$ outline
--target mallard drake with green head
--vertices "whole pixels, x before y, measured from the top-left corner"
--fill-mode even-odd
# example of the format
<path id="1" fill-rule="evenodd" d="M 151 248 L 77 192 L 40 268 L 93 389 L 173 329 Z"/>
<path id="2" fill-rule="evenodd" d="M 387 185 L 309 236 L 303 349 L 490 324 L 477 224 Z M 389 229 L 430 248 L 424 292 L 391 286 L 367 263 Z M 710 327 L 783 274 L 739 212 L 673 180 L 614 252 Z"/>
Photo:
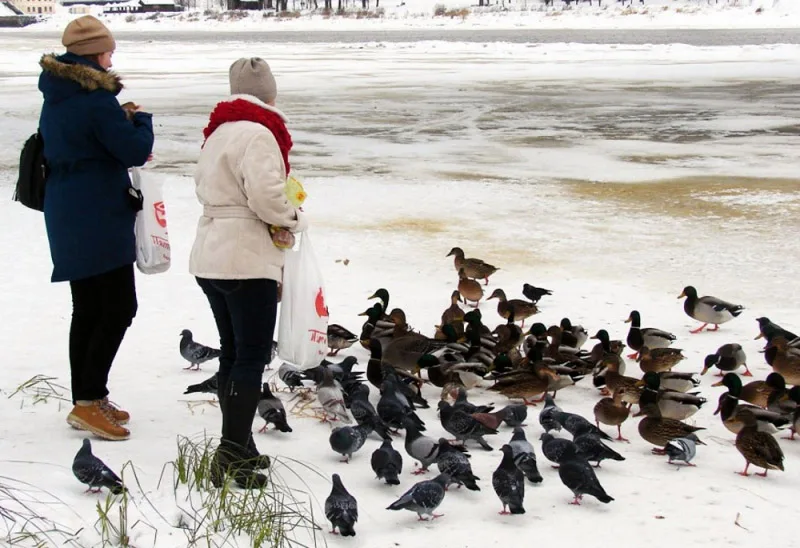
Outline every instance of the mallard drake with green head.
<path id="1" fill-rule="evenodd" d="M 764 474 L 755 474 L 766 477 L 769 470 L 784 470 L 784 455 L 777 441 L 771 434 L 759 431 L 757 418 L 748 409 L 743 409 L 736 415 L 744 425 L 737 434 L 735 444 L 737 449 L 746 460 L 746 467 L 739 475 L 748 476 L 748 469 L 751 464 L 757 467 L 764 468 Z"/>
<path id="2" fill-rule="evenodd" d="M 786 383 L 792 385 L 800 385 L 800 349 L 789 346 L 789 342 L 782 335 L 777 335 L 772 338 L 765 351 L 765 361 L 772 367 L 773 371 L 782 375 Z"/>
<path id="3" fill-rule="evenodd" d="M 682 349 L 672 348 L 657 348 L 651 349 L 644 345 L 639 351 L 639 355 L 637 359 L 640 368 L 644 373 L 653 372 L 657 373 L 669 371 L 681 361 L 687 358 L 682 353 Z"/>
<path id="4" fill-rule="evenodd" d="M 500 269 L 478 258 L 466 258 L 463 250 L 458 247 L 453 247 L 446 257 L 454 256 L 454 267 L 457 272 L 463 269 L 467 277 L 473 279 L 485 279 L 485 285 L 488 285 L 488 278 Z"/>
<path id="5" fill-rule="evenodd" d="M 765 432 L 774 433 L 790 424 L 791 420 L 785 416 L 778 413 L 747 404 L 743 404 L 729 392 L 725 392 L 719 396 L 717 409 L 714 411 L 714 415 L 720 415 L 723 424 L 731 433 L 738 434 L 745 425 L 738 414 L 744 410 L 748 410 L 755 416 L 759 430 Z"/>
<path id="6" fill-rule="evenodd" d="M 731 303 L 712 296 L 707 296 L 699 297 L 696 289 L 692 286 L 686 286 L 678 298 L 686 298 L 684 305 L 684 311 L 689 317 L 704 323 L 698 328 L 690 331 L 690 333 L 698 333 L 711 324 L 715 326 L 708 331 L 715 331 L 719 329 L 719 325 L 727 322 L 740 315 L 744 308 L 743 306 Z"/>
<path id="7" fill-rule="evenodd" d="M 358 314 L 358 316 L 367 318 L 362 327 L 361 333 L 359 337 L 360 343 L 365 349 L 369 350 L 370 339 L 374 338 L 380 340 L 384 347 L 392 337 L 394 332 L 395 325 L 393 321 L 384 320 L 385 315 L 383 306 L 379 303 L 375 303 L 373 306 L 363 312 Z"/>
<path id="8" fill-rule="evenodd" d="M 573 325 L 571 321 L 568 317 L 563 317 L 559 325 L 562 331 L 561 340 L 561 344 L 577 351 L 585 344 L 589 337 L 588 333 L 584 327 L 580 325 Z"/>
<path id="9" fill-rule="evenodd" d="M 641 348 L 645 346 L 651 349 L 669 347 L 676 340 L 676 336 L 669 332 L 660 329 L 648 327 L 642 329 L 640 313 L 636 310 L 632 310 L 625 322 L 631 324 L 626 340 L 628 348 L 637 351 L 627 356 L 632 359 L 637 358 Z"/>
<path id="10" fill-rule="evenodd" d="M 513 315 L 513 321 L 521 321 L 524 328 L 525 319 L 539 312 L 538 308 L 531 302 L 519 299 L 507 299 L 506 295 L 503 290 L 498 288 L 494 290 L 487 300 L 498 299 L 497 310 L 498 314 L 504 319 L 508 319 Z"/>
<path id="11" fill-rule="evenodd" d="M 327 331 L 327 344 L 330 350 L 327 356 L 333 356 L 337 355 L 339 351 L 349 348 L 360 338 L 339 324 L 329 324 Z"/>
<path id="12" fill-rule="evenodd" d="M 595 387 L 600 388 L 604 386 L 603 394 L 612 394 L 621 388 L 626 389 L 625 394 L 630 395 L 634 394 L 640 379 L 621 375 L 620 370 L 621 366 L 624 362 L 622 358 L 613 354 L 609 354 L 599 361 L 595 368 L 596 373 L 593 383 Z M 638 403 L 638 398 L 635 400 L 629 400 L 629 403 Z"/>
<path id="13" fill-rule="evenodd" d="M 484 294 L 482 286 L 479 283 L 472 279 L 468 278 L 463 268 L 458 271 L 459 279 L 457 289 L 462 298 L 464 303 L 474 308 L 477 308 Z M 470 305 L 469 302 L 473 302 L 475 304 Z"/>
<path id="14" fill-rule="evenodd" d="M 662 417 L 679 421 L 687 419 L 696 413 L 707 402 L 706 398 L 701 397 L 697 395 L 665 389 L 661 387 L 661 377 L 656 372 L 648 372 L 636 386 L 652 393 L 651 397 L 645 399 L 652 402 L 654 398 Z M 643 392 L 640 396 L 640 406 L 641 402 Z"/>
<path id="15" fill-rule="evenodd" d="M 746 355 L 741 345 L 734 343 L 728 343 L 718 348 L 715 354 L 710 354 L 706 356 L 704 363 L 704 367 L 701 373 L 703 375 L 712 367 L 717 367 L 720 371 L 716 376 L 722 376 L 727 372 L 732 372 L 743 366 L 745 369 L 744 376 L 752 377 L 752 374 L 747 367 L 746 362 Z"/>
<path id="16" fill-rule="evenodd" d="M 380 288 L 373 293 L 367 300 L 379 299 L 381 304 L 384 311 L 389 311 L 389 306 L 390 296 L 388 290 L 384 288 Z M 389 320 L 388 314 L 381 319 Z"/>
<path id="17" fill-rule="evenodd" d="M 664 448 L 668 442 L 676 438 L 680 438 L 697 431 L 704 430 L 706 428 L 689 425 L 677 420 L 662 417 L 656 399 L 657 395 L 644 391 L 640 397 L 640 411 L 633 417 L 645 416 L 638 424 L 638 431 L 641 437 L 658 448 L 651 451 L 655 454 L 665 454 Z"/>
<path id="18" fill-rule="evenodd" d="M 604 329 L 601 329 L 591 338 L 600 341 L 591 349 L 589 360 L 596 364 L 607 355 L 614 354 L 621 358 L 625 345 L 621 340 L 611 340 L 608 332 Z M 618 372 L 625 374 L 625 366 L 623 361 L 621 366 Z"/>
<path id="19" fill-rule="evenodd" d="M 617 441 L 622 441 L 629 442 L 629 440 L 623 437 L 621 433 L 621 424 L 625 422 L 629 416 L 630 412 L 629 406 L 623 400 L 623 396 L 627 388 L 621 387 L 613 392 L 613 397 L 605 397 L 598 401 L 593 410 L 598 428 L 600 423 L 612 426 L 617 426 L 618 430 L 618 434 Z"/>
<path id="20" fill-rule="evenodd" d="M 780 396 L 786 393 L 786 386 L 785 381 L 781 375 L 773 372 L 769 374 L 764 381 L 753 381 L 743 386 L 742 380 L 735 373 L 727 373 L 719 382 L 712 384 L 713 387 L 724 386 L 728 388 L 728 392 L 734 397 L 752 404 L 758 407 L 766 409 L 771 401 Z"/>

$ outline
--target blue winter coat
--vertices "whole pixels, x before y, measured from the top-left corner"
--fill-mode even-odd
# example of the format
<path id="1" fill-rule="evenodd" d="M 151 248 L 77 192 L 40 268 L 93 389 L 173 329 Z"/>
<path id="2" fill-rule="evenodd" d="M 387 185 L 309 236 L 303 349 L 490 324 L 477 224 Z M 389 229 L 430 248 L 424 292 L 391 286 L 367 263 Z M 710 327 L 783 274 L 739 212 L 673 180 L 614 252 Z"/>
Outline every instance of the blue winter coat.
<path id="1" fill-rule="evenodd" d="M 129 196 L 130 180 L 127 168 L 143 165 L 151 152 L 154 140 L 151 115 L 137 112 L 130 121 L 115 96 L 123 89 L 119 77 L 82 57 L 68 53 L 60 56 L 44 55 L 39 63 L 43 70 L 39 80 L 39 88 L 45 98 L 39 124 L 44 143 L 44 155 L 50 167 L 45 193 L 44 215 L 54 269 L 52 275 L 53 282 L 78 280 L 107 272 L 134 262 L 136 258 L 134 228 L 136 212 Z"/>

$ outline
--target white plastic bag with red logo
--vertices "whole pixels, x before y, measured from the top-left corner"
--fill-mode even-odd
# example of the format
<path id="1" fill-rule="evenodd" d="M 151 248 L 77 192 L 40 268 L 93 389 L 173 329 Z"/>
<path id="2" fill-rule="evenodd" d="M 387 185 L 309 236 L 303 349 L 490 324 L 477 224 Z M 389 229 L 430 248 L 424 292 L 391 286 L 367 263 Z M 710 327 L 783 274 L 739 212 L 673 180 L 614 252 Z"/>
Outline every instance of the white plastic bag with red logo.
<path id="1" fill-rule="evenodd" d="M 136 265 L 143 274 L 153 274 L 162 273 L 168 270 L 170 266 L 170 245 L 168 236 L 166 216 L 161 183 L 138 168 L 131 168 L 132 186 L 141 192 L 143 200 L 143 209 L 137 213 L 135 224 L 136 250 Z"/>
<path id="2" fill-rule="evenodd" d="M 285 250 L 285 263 L 283 272 L 282 293 L 278 335 L 278 357 L 302 369 L 308 369 L 319 365 L 327 353 L 328 310 L 325 304 L 324 287 L 321 270 L 308 235 L 308 230 L 299 235 L 299 243 L 296 249 Z"/>

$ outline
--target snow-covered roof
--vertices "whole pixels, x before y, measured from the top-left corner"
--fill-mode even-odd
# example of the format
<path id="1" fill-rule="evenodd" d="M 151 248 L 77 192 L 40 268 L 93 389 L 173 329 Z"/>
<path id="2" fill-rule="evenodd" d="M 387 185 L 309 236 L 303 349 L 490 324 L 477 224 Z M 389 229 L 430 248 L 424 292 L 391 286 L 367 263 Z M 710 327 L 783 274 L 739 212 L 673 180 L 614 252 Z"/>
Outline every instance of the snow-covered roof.
<path id="1" fill-rule="evenodd" d="M 9 17 L 17 15 L 11 9 L 4 5 L 5 4 L 0 3 L 0 17 Z"/>
<path id="2" fill-rule="evenodd" d="M 139 0 L 139 2 L 143 5 L 172 5 L 176 4 L 175 0 Z"/>

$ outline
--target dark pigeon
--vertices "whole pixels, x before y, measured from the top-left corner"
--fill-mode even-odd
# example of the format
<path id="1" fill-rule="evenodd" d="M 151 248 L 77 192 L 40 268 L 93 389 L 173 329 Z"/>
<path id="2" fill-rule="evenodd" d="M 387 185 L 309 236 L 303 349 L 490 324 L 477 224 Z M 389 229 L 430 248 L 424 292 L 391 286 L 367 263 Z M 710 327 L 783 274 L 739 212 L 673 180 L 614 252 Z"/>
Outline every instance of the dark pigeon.
<path id="1" fill-rule="evenodd" d="M 350 410 L 357 424 L 369 426 L 384 440 L 391 440 L 392 438 L 389 427 L 378 415 L 374 407 L 370 402 L 368 398 L 369 390 L 366 385 L 362 385 L 367 389 L 366 393 L 359 391 L 354 393 L 354 397 L 350 403 Z"/>
<path id="2" fill-rule="evenodd" d="M 80 482 L 88 486 L 87 492 L 98 493 L 104 487 L 114 494 L 119 495 L 128 490 L 124 486 L 121 479 L 106 465 L 98 458 L 92 454 L 91 444 L 89 439 L 85 438 L 73 461 L 72 468 L 73 473 Z"/>
<path id="3" fill-rule="evenodd" d="M 524 423 L 527 418 L 528 410 L 526 404 L 510 404 L 501 409 L 505 414 L 504 420 L 507 425 L 512 428 L 520 426 L 524 426 Z"/>
<path id="4" fill-rule="evenodd" d="M 181 333 L 181 339 L 179 345 L 180 355 L 191 364 L 183 369 L 192 370 L 199 370 L 202 363 L 219 357 L 221 353 L 219 349 L 214 349 L 204 345 L 194 342 L 192 332 L 185 328 Z"/>
<path id="5" fill-rule="evenodd" d="M 492 447 L 484 440 L 483 436 L 491 434 L 498 434 L 497 430 L 488 427 L 474 417 L 454 408 L 447 401 L 440 401 L 438 405 L 440 414 L 441 423 L 445 430 L 453 435 L 456 439 L 464 441 L 473 440 L 480 444 L 482 448 L 492 451 Z"/>
<path id="6" fill-rule="evenodd" d="M 183 394 L 200 393 L 207 393 L 217 395 L 218 393 L 218 374 L 214 372 L 214 375 L 200 383 L 188 386 Z"/>
<path id="7" fill-rule="evenodd" d="M 458 387 L 457 396 L 452 406 L 454 408 L 462 411 L 467 414 L 480 413 L 491 413 L 494 409 L 494 405 L 474 405 L 467 400 L 467 393 L 465 387 Z"/>
<path id="8" fill-rule="evenodd" d="M 436 463 L 440 473 L 448 475 L 452 484 L 463 485 L 468 489 L 474 491 L 481 491 L 476 482 L 479 478 L 473 473 L 469 459 L 463 448 L 451 445 L 446 439 L 440 438 L 438 444 L 438 453 L 436 459 Z"/>
<path id="9" fill-rule="evenodd" d="M 603 443 L 598 436 L 591 432 L 585 432 L 574 437 L 573 441 L 578 451 L 578 456 L 590 462 L 594 462 L 596 467 L 600 467 L 601 460 L 609 459 L 623 462 L 625 458 Z"/>
<path id="10" fill-rule="evenodd" d="M 354 526 L 358 519 L 358 512 L 357 501 L 344 487 L 338 474 L 333 474 L 332 478 L 333 484 L 331 492 L 325 502 L 325 514 L 327 519 L 331 522 L 332 528 L 331 533 L 336 534 L 337 527 L 341 536 L 355 536 Z"/>
<path id="11" fill-rule="evenodd" d="M 668 442 L 664 448 L 665 453 L 668 455 L 668 464 L 674 464 L 674 461 L 683 461 L 686 465 L 694 467 L 695 465 L 691 463 L 696 454 L 696 446 L 699 440 L 695 434 L 691 433 L 683 437 L 674 439 Z"/>
<path id="12" fill-rule="evenodd" d="M 371 427 L 362 425 L 358 425 L 354 427 L 348 426 L 337 427 L 332 430 L 329 438 L 329 442 L 332 449 L 345 457 L 341 462 L 348 462 L 352 455 L 362 447 L 367 437 L 371 431 Z"/>
<path id="13" fill-rule="evenodd" d="M 304 379 L 313 381 L 316 383 L 320 383 L 322 379 L 322 370 L 326 368 L 330 370 L 335 380 L 341 383 L 349 378 L 358 378 L 362 373 L 352 374 L 352 368 L 357 362 L 357 358 L 353 356 L 348 356 L 338 363 L 333 363 L 323 359 L 321 364 L 313 368 L 306 370 L 301 373 Z"/>
<path id="14" fill-rule="evenodd" d="M 577 453 L 574 443 L 570 440 L 555 437 L 551 434 L 545 433 L 540 436 L 540 440 L 542 441 L 542 452 L 547 459 L 556 464 L 560 464 L 563 459 L 563 455 L 569 450 Z"/>
<path id="15" fill-rule="evenodd" d="M 517 467 L 531 483 L 541 483 L 543 479 L 538 469 L 537 462 L 533 446 L 527 440 L 524 430 L 520 427 L 516 427 L 508 445 L 511 447 L 513 459 Z"/>
<path id="16" fill-rule="evenodd" d="M 346 408 L 351 409 L 352 401 L 353 399 L 364 396 L 368 397 L 370 393 L 369 387 L 360 380 L 353 378 L 347 378 L 342 383 L 342 389 Z"/>
<path id="17" fill-rule="evenodd" d="M 561 423 L 556 418 L 556 414 L 564 412 L 555 403 L 552 397 L 549 394 L 545 396 L 545 404 L 539 415 L 539 423 L 548 434 L 551 430 L 561 431 L 562 427 Z"/>
<path id="18" fill-rule="evenodd" d="M 578 456 L 574 444 L 565 449 L 561 456 L 561 464 L 559 468 L 559 476 L 563 484 L 571 490 L 576 498 L 570 504 L 579 505 L 583 495 L 587 494 L 596 497 L 601 503 L 608 503 L 615 500 L 608 495 L 600 484 L 591 465 L 585 460 Z"/>
<path id="19" fill-rule="evenodd" d="M 435 462 L 439 450 L 437 441 L 427 436 L 423 435 L 415 424 L 408 419 L 404 424 L 406 431 L 405 443 L 404 445 L 406 452 L 414 459 L 420 462 L 420 468 L 412 473 L 416 475 L 428 472 L 429 466 Z"/>
<path id="20" fill-rule="evenodd" d="M 398 476 L 402 471 L 402 457 L 400 453 L 394 449 L 390 440 L 385 440 L 381 446 L 372 453 L 371 460 L 371 466 L 378 479 L 383 479 L 388 485 L 399 485 L 400 483 Z"/>
<path id="21" fill-rule="evenodd" d="M 270 423 L 274 424 L 277 430 L 287 433 L 292 432 L 292 428 L 288 425 L 286 412 L 282 402 L 271 393 L 268 383 L 263 383 L 262 388 L 262 393 L 259 399 L 258 404 L 257 411 L 260 417 L 265 420 L 265 424 L 258 432 L 265 432 Z"/>
<path id="22" fill-rule="evenodd" d="M 283 362 L 278 370 L 278 376 L 292 392 L 295 388 L 302 388 L 304 385 L 302 372 L 297 368 L 287 362 Z"/>
<path id="23" fill-rule="evenodd" d="M 554 414 L 554 418 L 574 437 L 583 433 L 592 433 L 601 438 L 613 442 L 613 438 L 601 430 L 585 418 L 579 415 L 562 411 Z"/>
<path id="24" fill-rule="evenodd" d="M 439 474 L 435 479 L 418 482 L 402 496 L 386 508 L 389 510 L 408 510 L 417 513 L 420 521 L 427 521 L 423 516 L 431 516 L 431 520 L 443 516 L 434 512 L 442 502 L 445 496 L 445 488 L 450 482 L 450 478 L 445 474 Z"/>
<path id="25" fill-rule="evenodd" d="M 377 411 L 380 418 L 389 426 L 396 429 L 402 428 L 406 419 L 410 420 L 420 431 L 425 431 L 425 424 L 414 411 L 408 399 L 401 393 L 397 389 L 396 383 L 390 379 L 386 379 L 383 384 L 383 391 L 377 405 Z"/>
<path id="26" fill-rule="evenodd" d="M 523 286 L 522 292 L 524 296 L 535 304 L 537 304 L 542 297 L 548 295 L 552 295 L 552 291 L 544 288 L 540 288 L 526 283 Z"/>
<path id="27" fill-rule="evenodd" d="M 508 445 L 503 445 L 501 449 L 503 453 L 503 458 L 500 464 L 493 474 L 492 479 L 492 484 L 495 491 L 503 506 L 502 515 L 513 514 L 524 514 L 525 510 L 523 506 L 524 494 L 524 477 L 521 471 L 517 467 L 514 461 L 512 448 Z"/>

